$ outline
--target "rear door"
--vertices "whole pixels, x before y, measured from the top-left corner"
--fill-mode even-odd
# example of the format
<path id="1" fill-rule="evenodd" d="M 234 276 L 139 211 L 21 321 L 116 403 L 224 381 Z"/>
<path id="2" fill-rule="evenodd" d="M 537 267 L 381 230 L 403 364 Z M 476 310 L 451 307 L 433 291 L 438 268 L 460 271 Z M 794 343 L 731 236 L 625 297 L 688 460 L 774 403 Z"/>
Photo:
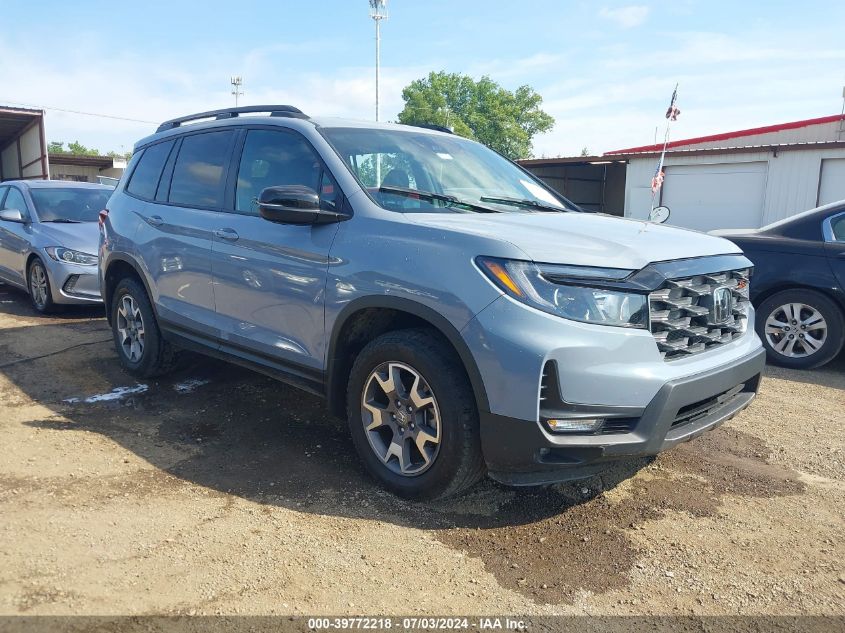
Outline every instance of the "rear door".
<path id="1" fill-rule="evenodd" d="M 830 218 L 826 221 L 824 233 L 825 235 L 825 251 L 829 259 L 832 268 L 839 284 L 840 288 L 845 289 L 845 212 L 836 215 Z"/>
<path id="2" fill-rule="evenodd" d="M 164 327 L 215 346 L 219 331 L 215 324 L 214 295 L 211 274 L 211 256 L 212 234 L 218 224 L 235 133 L 232 129 L 186 135 L 177 140 L 164 159 L 161 177 L 153 198 L 139 208 L 138 213 L 143 220 L 134 239 L 141 257 L 153 282 L 158 315 Z M 133 182 L 144 165 L 145 154 L 133 175 L 127 190 L 131 193 Z M 163 150 L 156 161 L 162 163 Z"/>
<path id="3" fill-rule="evenodd" d="M 26 275 L 25 268 L 32 231 L 31 220 L 32 216 L 23 193 L 16 186 L 9 186 L 4 199 L 0 192 L 0 210 L 11 209 L 18 209 L 26 221 L 22 223 L 0 220 L 0 275 L 12 282 L 26 286 Z"/>
<path id="4" fill-rule="evenodd" d="M 259 216 L 257 202 L 260 191 L 269 186 L 303 185 L 321 192 L 322 205 L 336 211 L 341 202 L 339 189 L 308 141 L 298 133 L 275 127 L 271 128 L 252 128 L 245 131 L 239 143 L 232 179 L 230 212 L 219 215 L 213 242 L 213 272 L 215 300 L 223 342 L 233 352 L 289 372 L 304 367 L 319 371 L 322 367 L 325 350 L 324 314 L 324 296 L 329 250 L 339 225 L 296 226 L 273 223 Z"/>

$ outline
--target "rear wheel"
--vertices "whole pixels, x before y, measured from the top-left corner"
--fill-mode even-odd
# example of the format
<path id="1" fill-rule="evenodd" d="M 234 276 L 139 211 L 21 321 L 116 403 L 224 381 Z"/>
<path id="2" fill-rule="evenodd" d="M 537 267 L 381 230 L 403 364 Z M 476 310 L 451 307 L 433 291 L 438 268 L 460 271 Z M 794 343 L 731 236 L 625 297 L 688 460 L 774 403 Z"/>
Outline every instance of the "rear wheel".
<path id="1" fill-rule="evenodd" d="M 808 369 L 821 366 L 836 357 L 842 348 L 845 335 L 842 312 L 835 303 L 820 293 L 811 290 L 795 289 L 776 293 L 761 303 L 757 310 L 757 331 L 765 346 L 769 360 L 778 365 L 799 369 Z"/>
<path id="2" fill-rule="evenodd" d="M 56 305 L 52 298 L 52 290 L 47 272 L 42 260 L 36 257 L 30 264 L 28 271 L 28 286 L 30 298 L 33 308 L 44 315 L 56 311 Z"/>
<path id="3" fill-rule="evenodd" d="M 441 340 L 426 330 L 401 330 L 380 336 L 365 347 L 355 360 L 348 383 L 347 396 L 348 422 L 355 447 L 367 470 L 389 490 L 406 498 L 421 499 L 450 496 L 463 492 L 484 476 L 484 468 L 478 431 L 478 414 L 469 382 L 454 352 Z"/>
<path id="4" fill-rule="evenodd" d="M 139 377 L 148 378 L 165 374 L 172 369 L 176 361 L 175 349 L 164 340 L 159 329 L 149 298 L 144 288 L 135 278 L 124 278 L 118 283 L 112 296 L 111 319 L 114 342 L 121 365 L 130 373 Z"/>

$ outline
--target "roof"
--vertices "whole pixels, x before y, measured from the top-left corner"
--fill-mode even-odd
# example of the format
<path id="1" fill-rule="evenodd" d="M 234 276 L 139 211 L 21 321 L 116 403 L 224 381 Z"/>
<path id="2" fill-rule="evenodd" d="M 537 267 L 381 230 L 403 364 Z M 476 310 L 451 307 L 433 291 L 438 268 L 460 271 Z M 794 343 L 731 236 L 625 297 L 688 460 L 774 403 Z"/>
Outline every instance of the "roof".
<path id="1" fill-rule="evenodd" d="M 599 165 L 624 162 L 624 157 L 619 158 L 604 156 L 575 156 L 573 157 L 563 157 L 530 159 L 522 159 L 515 161 L 525 167 L 532 167 L 549 166 L 565 164 L 590 164 Z"/>
<path id="2" fill-rule="evenodd" d="M 62 153 L 50 153 L 48 154 L 50 164 L 72 165 L 85 166 L 91 166 L 103 168 L 108 168 L 114 165 L 115 158 L 107 156 L 95 156 L 74 154 L 61 152 Z"/>
<path id="3" fill-rule="evenodd" d="M 667 149 L 708 142 L 720 141 L 799 128 L 835 122 L 845 119 L 845 115 L 836 115 L 790 122 L 717 134 L 712 135 L 672 141 L 667 144 Z M 605 156 L 619 154 L 629 154 L 661 151 L 663 147 L 662 143 L 605 152 Z"/>
<path id="4" fill-rule="evenodd" d="M 742 153 L 799 150 L 826 149 L 838 149 L 845 148 L 845 140 L 840 141 L 819 141 L 746 145 L 730 145 L 718 147 L 696 147 L 667 149 L 666 156 L 691 156 L 709 154 Z M 632 151 L 624 153 L 616 153 L 605 155 L 603 160 L 628 160 L 634 158 L 640 158 L 659 155 L 662 149 L 661 145 L 655 149 L 651 147 L 643 151 Z"/>
<path id="5" fill-rule="evenodd" d="M 69 188 L 92 189 L 102 189 L 113 190 L 113 187 L 94 183 L 72 181 L 56 180 L 44 180 L 28 179 L 26 180 L 13 180 L 3 181 L 2 186 L 13 184 L 33 189 L 61 188 L 65 189 Z"/>
<path id="6" fill-rule="evenodd" d="M 35 121 L 43 117 L 43 111 L 23 108 L 11 108 L 0 106 L 0 149 L 4 148 L 16 137 Z"/>
<path id="7" fill-rule="evenodd" d="M 277 125 L 303 131 L 307 128 L 353 128 L 387 130 L 398 130 L 411 131 L 433 135 L 443 135 L 454 137 L 451 133 L 439 131 L 434 129 L 406 124 L 328 117 L 303 117 L 271 116 L 245 113 L 235 117 L 199 120 L 195 122 L 187 121 L 177 127 L 170 127 L 156 132 L 137 141 L 134 147 L 136 152 L 152 142 L 190 132 L 199 130 L 232 127 L 259 123 L 263 125 Z M 275 106 L 264 106 L 269 109 Z"/>

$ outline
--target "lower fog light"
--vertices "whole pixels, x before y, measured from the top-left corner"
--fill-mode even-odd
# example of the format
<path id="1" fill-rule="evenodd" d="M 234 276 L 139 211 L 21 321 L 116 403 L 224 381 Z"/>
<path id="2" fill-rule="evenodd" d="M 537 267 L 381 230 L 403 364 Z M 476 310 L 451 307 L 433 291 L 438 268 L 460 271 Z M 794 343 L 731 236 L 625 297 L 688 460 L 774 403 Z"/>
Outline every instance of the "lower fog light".
<path id="1" fill-rule="evenodd" d="M 556 433 L 565 432 L 571 432 L 589 433 L 598 431 L 606 421 L 602 418 L 563 418 L 561 419 L 552 419 L 546 420 L 546 424 L 551 431 Z"/>

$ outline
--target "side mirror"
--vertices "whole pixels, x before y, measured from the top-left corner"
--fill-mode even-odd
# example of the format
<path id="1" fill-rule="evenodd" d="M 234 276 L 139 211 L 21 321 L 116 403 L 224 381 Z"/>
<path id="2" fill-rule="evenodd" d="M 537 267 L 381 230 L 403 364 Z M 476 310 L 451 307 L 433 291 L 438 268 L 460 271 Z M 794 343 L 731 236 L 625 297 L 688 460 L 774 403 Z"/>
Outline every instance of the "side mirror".
<path id="1" fill-rule="evenodd" d="M 656 223 L 665 223 L 669 218 L 671 213 L 669 207 L 665 206 L 660 206 L 652 209 L 649 216 L 649 221 Z"/>
<path id="2" fill-rule="evenodd" d="M 259 212 L 262 218 L 276 223 L 300 225 L 309 225 L 335 222 L 345 219 L 344 215 L 321 209 L 318 193 L 309 187 L 298 185 L 268 187 L 261 191 L 258 201 Z"/>
<path id="3" fill-rule="evenodd" d="M 20 210 L 16 209 L 5 209 L 0 212 L 0 220 L 11 222 L 21 223 L 25 223 L 25 220 Z"/>

